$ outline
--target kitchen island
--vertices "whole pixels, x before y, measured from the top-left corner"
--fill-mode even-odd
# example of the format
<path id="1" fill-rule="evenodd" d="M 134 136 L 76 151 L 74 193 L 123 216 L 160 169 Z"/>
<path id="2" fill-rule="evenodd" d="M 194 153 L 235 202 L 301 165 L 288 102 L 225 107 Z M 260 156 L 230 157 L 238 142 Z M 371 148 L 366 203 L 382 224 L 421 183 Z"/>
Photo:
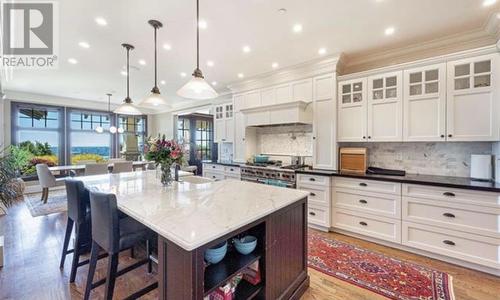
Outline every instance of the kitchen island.
<path id="1" fill-rule="evenodd" d="M 116 194 L 118 208 L 157 233 L 159 238 L 158 250 L 160 299 L 202 299 L 236 275 L 257 261 L 261 272 L 262 281 L 255 285 L 242 281 L 236 289 L 237 299 L 298 299 L 309 286 L 307 270 L 307 192 L 233 180 L 204 183 L 176 182 L 170 187 L 163 187 L 153 171 L 139 172 L 91 176 L 82 178 L 87 188 Z M 204 250 L 243 234 L 250 234 L 258 238 L 257 248 L 249 255 L 241 255 L 229 247 L 226 257 L 219 264 L 207 265 L 204 259 Z"/>

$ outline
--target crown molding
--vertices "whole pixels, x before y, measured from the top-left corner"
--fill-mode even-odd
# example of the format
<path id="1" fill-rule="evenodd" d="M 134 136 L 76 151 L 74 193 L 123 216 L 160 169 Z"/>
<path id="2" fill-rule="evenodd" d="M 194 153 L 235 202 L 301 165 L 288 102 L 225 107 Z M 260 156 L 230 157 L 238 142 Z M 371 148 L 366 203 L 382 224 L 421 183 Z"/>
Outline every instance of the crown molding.
<path id="1" fill-rule="evenodd" d="M 337 72 L 337 65 L 343 56 L 342 54 L 338 54 L 313 60 L 282 69 L 277 71 L 269 72 L 254 76 L 246 80 L 232 83 L 226 87 L 234 93 L 240 93 L 248 91 L 267 87 L 284 83 L 317 76 L 329 73 Z"/>
<path id="2" fill-rule="evenodd" d="M 480 28 L 447 36 L 413 44 L 408 46 L 395 48 L 372 53 L 347 54 L 344 62 L 345 66 L 341 74 L 343 75 L 360 72 L 385 66 L 396 65 L 428 58 L 445 55 L 449 53 L 459 52 L 483 47 L 494 44 L 500 39 L 500 20 L 494 12 L 489 17 Z"/>

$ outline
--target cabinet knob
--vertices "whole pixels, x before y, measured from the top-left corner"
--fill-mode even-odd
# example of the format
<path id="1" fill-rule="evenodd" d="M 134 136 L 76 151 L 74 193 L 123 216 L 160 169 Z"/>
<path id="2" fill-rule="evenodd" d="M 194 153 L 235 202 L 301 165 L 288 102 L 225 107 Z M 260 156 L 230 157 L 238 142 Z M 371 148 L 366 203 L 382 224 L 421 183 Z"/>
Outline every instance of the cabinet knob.
<path id="1" fill-rule="evenodd" d="M 313 140 L 317 139 L 315 138 L 317 137 L 313 137 Z"/>
<path id="2" fill-rule="evenodd" d="M 363 199 L 359 200 L 359 202 L 363 204 L 367 204 L 367 201 Z"/>
<path id="3" fill-rule="evenodd" d="M 362 221 L 358 223 L 363 226 L 367 226 L 368 224 L 366 222 Z"/>
<path id="4" fill-rule="evenodd" d="M 309 212 L 309 215 L 313 216 L 317 215 L 313 212 Z"/>
<path id="5" fill-rule="evenodd" d="M 364 139 L 366 139 L 366 136 L 361 137 Z"/>
<path id="6" fill-rule="evenodd" d="M 447 136 L 451 138 L 453 135 L 451 134 L 447 134 L 449 135 Z"/>
<path id="7" fill-rule="evenodd" d="M 368 136 L 368 139 L 371 139 L 371 136 Z"/>
<path id="8" fill-rule="evenodd" d="M 454 246 L 456 245 L 455 242 L 448 240 L 444 240 L 443 243 L 447 245 Z"/>
<path id="9" fill-rule="evenodd" d="M 233 167 L 232 169 L 231 167 L 230 171 L 234 171 Z"/>
<path id="10" fill-rule="evenodd" d="M 368 185 L 365 183 L 359 183 L 359 186 L 365 187 Z"/>
<path id="11" fill-rule="evenodd" d="M 449 197 L 455 197 L 455 194 L 451 192 L 444 192 L 443 195 Z"/>
<path id="12" fill-rule="evenodd" d="M 443 134 L 439 137 L 444 138 L 445 138 L 445 135 Z"/>
<path id="13" fill-rule="evenodd" d="M 314 196 L 312 197 L 316 196 L 316 194 L 312 192 L 311 191 L 310 196 Z"/>
<path id="14" fill-rule="evenodd" d="M 443 216 L 450 218 L 455 218 L 455 215 L 451 213 L 443 213 Z"/>
<path id="15" fill-rule="evenodd" d="M 309 178 L 309 181 L 315 181 L 317 179 L 313 178 Z"/>

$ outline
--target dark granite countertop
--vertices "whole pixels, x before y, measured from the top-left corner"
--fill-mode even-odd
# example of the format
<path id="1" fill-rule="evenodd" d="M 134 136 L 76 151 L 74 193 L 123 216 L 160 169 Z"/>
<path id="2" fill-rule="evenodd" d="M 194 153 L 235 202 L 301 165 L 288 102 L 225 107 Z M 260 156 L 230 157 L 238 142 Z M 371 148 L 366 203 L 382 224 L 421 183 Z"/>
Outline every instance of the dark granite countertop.
<path id="1" fill-rule="evenodd" d="M 384 175 L 366 174 L 342 173 L 338 171 L 334 171 L 314 169 L 302 169 L 295 172 L 301 174 L 305 174 L 329 176 L 335 176 L 353 178 L 384 181 L 414 184 L 418 184 L 453 188 L 457 188 L 481 191 L 500 192 L 500 183 L 492 181 L 481 181 L 473 180 L 470 178 L 447 176 L 428 175 L 408 174 L 404 176 L 392 176 Z"/>
<path id="2" fill-rule="evenodd" d="M 243 164 L 235 162 L 222 162 L 212 161 L 208 161 L 203 163 L 216 164 L 226 166 L 235 167 L 239 167 Z"/>

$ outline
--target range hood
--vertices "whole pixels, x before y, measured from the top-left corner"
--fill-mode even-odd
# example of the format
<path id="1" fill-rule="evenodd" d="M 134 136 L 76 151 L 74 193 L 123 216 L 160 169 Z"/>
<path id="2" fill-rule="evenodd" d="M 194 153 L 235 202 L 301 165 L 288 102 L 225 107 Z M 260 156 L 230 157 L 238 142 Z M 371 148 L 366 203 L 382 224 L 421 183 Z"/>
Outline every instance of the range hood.
<path id="1" fill-rule="evenodd" d="M 251 108 L 241 109 L 241 111 L 245 116 L 247 127 L 260 127 L 284 125 L 297 125 L 312 124 L 313 117 L 312 102 L 295 101 L 279 104 L 275 104 Z"/>

